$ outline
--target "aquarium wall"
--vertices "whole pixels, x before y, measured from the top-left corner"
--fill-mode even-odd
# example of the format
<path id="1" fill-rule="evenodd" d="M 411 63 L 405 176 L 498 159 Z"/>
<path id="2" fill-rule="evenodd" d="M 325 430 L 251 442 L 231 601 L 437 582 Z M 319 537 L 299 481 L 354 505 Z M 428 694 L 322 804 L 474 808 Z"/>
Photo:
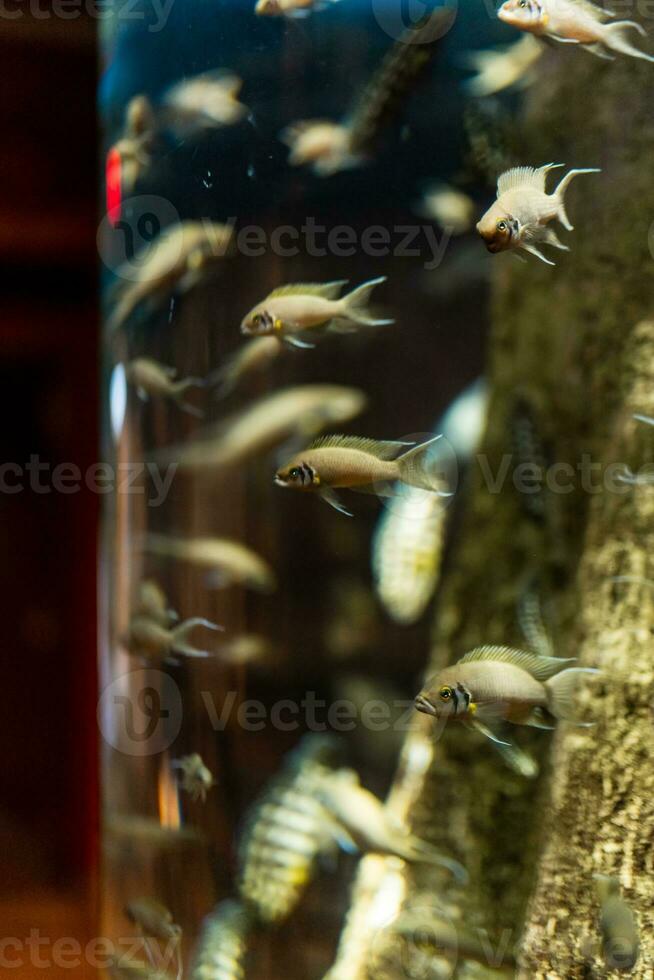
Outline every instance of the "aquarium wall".
<path id="1" fill-rule="evenodd" d="M 650 456 L 649 217 L 651 191 L 642 165 L 651 134 L 644 95 L 652 67 L 607 33 L 618 62 L 588 57 L 589 40 L 555 46 L 535 39 L 514 17 L 471 3 L 410 9 L 389 0 L 263 0 L 247 2 L 173 0 L 128 12 L 116 2 L 102 25 L 100 101 L 103 172 L 98 239 L 102 276 L 103 510 L 100 571 L 100 724 L 102 756 L 102 933 L 109 939 L 108 975 L 210 978 L 577 976 L 647 975 L 646 844 L 636 828 L 652 824 L 645 793 L 615 772 L 615 760 L 651 781 L 645 715 L 652 666 L 640 648 L 648 628 L 648 480 L 633 476 Z M 586 457 L 614 480 L 589 488 Z M 633 654 L 638 681 L 625 669 Z"/>

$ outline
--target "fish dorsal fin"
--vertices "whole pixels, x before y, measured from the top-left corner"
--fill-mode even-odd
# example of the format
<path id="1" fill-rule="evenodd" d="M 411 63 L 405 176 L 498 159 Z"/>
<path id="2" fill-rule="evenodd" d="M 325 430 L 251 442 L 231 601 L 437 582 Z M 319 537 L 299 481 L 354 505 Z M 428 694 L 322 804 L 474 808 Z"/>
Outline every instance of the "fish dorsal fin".
<path id="1" fill-rule="evenodd" d="M 558 165 L 552 164 L 548 164 L 539 168 L 525 167 L 518 167 L 510 169 L 499 176 L 497 184 L 497 195 L 499 196 L 509 191 L 519 188 L 529 188 L 545 192 L 545 182 L 548 171 Z"/>
<path id="2" fill-rule="evenodd" d="M 288 284 L 277 288 L 269 294 L 268 299 L 285 296 L 300 295 L 310 295 L 319 296 L 326 299 L 335 299 L 339 296 L 342 289 L 348 280 L 339 280 L 328 283 L 304 283 Z"/>
<path id="3" fill-rule="evenodd" d="M 615 12 L 608 8 L 603 8 L 587 0 L 569 0 L 572 5 L 578 9 L 599 22 L 604 22 L 615 17 Z"/>
<path id="4" fill-rule="evenodd" d="M 381 460 L 393 460 L 414 443 L 391 441 L 380 441 L 363 437 L 340 435 L 328 435 L 317 439 L 307 448 L 314 449 L 337 448 L 355 450 L 369 454 Z"/>
<path id="5" fill-rule="evenodd" d="M 528 651 L 502 646 L 487 645 L 476 648 L 466 654 L 459 662 L 485 661 L 500 662 L 511 664 L 524 670 L 537 680 L 544 681 L 553 676 L 574 662 L 576 658 L 567 659 L 544 656 Z"/>

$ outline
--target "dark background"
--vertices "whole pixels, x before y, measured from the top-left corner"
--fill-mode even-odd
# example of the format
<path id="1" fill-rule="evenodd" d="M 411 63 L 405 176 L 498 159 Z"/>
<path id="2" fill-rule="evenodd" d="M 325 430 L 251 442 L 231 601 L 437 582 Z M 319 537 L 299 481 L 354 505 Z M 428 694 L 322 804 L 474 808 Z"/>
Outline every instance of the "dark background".
<path id="1" fill-rule="evenodd" d="M 18 20 L 0 19 L 0 61 L 3 66 L 2 132 L 3 158 L 0 185 L 0 273 L 2 284 L 0 347 L 1 462 L 25 465 L 33 453 L 51 465 L 67 461 L 83 468 L 97 458 L 98 411 L 95 215 L 97 169 L 95 127 L 96 49 L 94 25 L 84 16 L 68 21 L 35 18 L 22 9 Z M 93 922 L 93 871 L 96 865 L 96 701 L 95 572 L 97 500 L 85 490 L 73 495 L 37 493 L 27 488 L 12 494 L 0 492 L 0 530 L 3 559 L 0 570 L 3 617 L 0 818 L 0 918 L 3 936 L 25 937 L 33 927 L 47 935 L 85 937 Z M 11 970 L 14 976 L 43 975 L 44 970 Z"/>

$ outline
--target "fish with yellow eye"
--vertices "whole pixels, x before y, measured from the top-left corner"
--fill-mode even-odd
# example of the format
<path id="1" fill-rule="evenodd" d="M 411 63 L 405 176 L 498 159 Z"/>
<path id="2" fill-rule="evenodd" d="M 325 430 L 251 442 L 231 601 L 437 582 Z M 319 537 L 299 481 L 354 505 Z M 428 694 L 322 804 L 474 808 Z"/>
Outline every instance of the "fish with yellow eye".
<path id="1" fill-rule="evenodd" d="M 419 445 L 403 442 L 381 441 L 359 437 L 332 435 L 317 439 L 305 450 L 298 453 L 276 472 L 275 481 L 277 485 L 307 492 L 314 492 L 338 511 L 348 516 L 353 514 L 343 506 L 335 492 L 336 488 L 347 488 L 357 492 L 375 494 L 379 496 L 393 496 L 397 494 L 396 482 L 434 492 L 442 496 L 450 496 L 442 477 L 435 469 L 431 450 L 441 435 Z"/>
<path id="2" fill-rule="evenodd" d="M 340 293 L 346 279 L 323 284 L 296 284 L 283 286 L 274 290 L 248 313 L 241 323 L 241 333 L 251 336 L 276 336 L 285 343 L 299 348 L 311 348 L 316 345 L 306 338 L 310 330 L 313 336 L 319 328 L 333 332 L 347 333 L 355 331 L 358 326 L 376 326 L 392 324 L 393 320 L 374 317 L 367 306 L 373 289 L 387 278 L 379 277 L 363 284 L 341 298 Z"/>
<path id="3" fill-rule="evenodd" d="M 625 20 L 611 24 L 605 23 L 615 15 L 610 11 L 597 6 L 588 0 L 505 0 L 498 12 L 498 19 L 516 28 L 563 43 L 580 45 L 590 52 L 604 59 L 613 60 L 613 56 L 608 50 L 653 62 L 654 57 L 635 47 L 627 38 L 628 31 L 634 30 L 646 37 L 646 32 L 638 22 Z"/>
<path id="4" fill-rule="evenodd" d="M 538 168 L 518 167 L 507 171 L 499 177 L 497 185 L 497 199 L 480 220 L 476 227 L 489 252 L 496 253 L 503 251 L 522 249 L 534 255 L 547 264 L 555 265 L 539 251 L 538 245 L 545 244 L 567 251 L 568 247 L 560 241 L 555 231 L 547 226 L 556 218 L 567 231 L 573 228 L 567 216 L 564 200 L 565 191 L 574 177 L 581 174 L 601 172 L 596 168 L 573 169 L 566 174 L 552 193 L 548 194 L 544 188 L 548 171 L 564 165 L 560 164 L 548 164 Z"/>
<path id="5" fill-rule="evenodd" d="M 574 668 L 569 666 L 575 660 L 543 656 L 532 652 L 501 646 L 482 646 L 469 652 L 455 664 L 439 672 L 430 685 L 414 698 L 417 710 L 443 721 L 455 720 L 475 729 L 494 742 L 504 743 L 496 728 L 506 722 L 518 725 L 549 729 L 553 728 L 557 719 L 580 724 L 574 712 L 574 697 L 584 676 L 600 673 L 595 668 Z"/>

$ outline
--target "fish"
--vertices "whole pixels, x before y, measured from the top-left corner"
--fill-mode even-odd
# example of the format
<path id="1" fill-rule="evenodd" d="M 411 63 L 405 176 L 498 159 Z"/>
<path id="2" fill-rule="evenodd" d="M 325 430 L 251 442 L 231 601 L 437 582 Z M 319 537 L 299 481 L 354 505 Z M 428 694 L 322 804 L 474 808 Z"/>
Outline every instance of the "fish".
<path id="1" fill-rule="evenodd" d="M 585 728 L 585 723 L 579 722 L 574 711 L 574 696 L 584 676 L 600 673 L 594 668 L 575 668 L 569 666 L 576 658 L 554 658 L 504 646 L 488 646 L 476 647 L 456 663 L 439 672 L 426 688 L 415 697 L 415 709 L 445 722 L 452 720 L 460 721 L 497 743 L 506 741 L 495 732 L 498 725 L 505 722 L 539 728 L 552 729 L 557 720 L 569 721 Z"/>
<path id="2" fill-rule="evenodd" d="M 305 444 L 328 426 L 347 422 L 364 410 L 368 399 L 360 389 L 335 385 L 317 384 L 283 388 L 250 404 L 246 408 L 203 433 L 201 438 L 160 452 L 157 456 L 159 462 L 175 462 L 179 470 L 191 469 L 222 468 L 240 464 L 283 443 L 290 443 L 294 448 Z"/>
<path id="3" fill-rule="evenodd" d="M 573 169 L 564 176 L 552 194 L 545 192 L 546 177 L 549 171 L 564 165 L 550 163 L 538 168 L 518 167 L 505 172 L 498 179 L 496 201 L 486 212 L 476 226 L 480 237 L 484 240 L 487 250 L 493 254 L 507 250 L 525 250 L 550 266 L 556 264 L 543 255 L 537 245 L 546 244 L 558 249 L 568 250 L 548 224 L 556 218 L 568 232 L 573 229 L 565 210 L 564 194 L 572 179 L 581 174 L 600 172 L 598 168 Z"/>
<path id="4" fill-rule="evenodd" d="M 534 67 L 544 51 L 544 46 L 529 33 L 513 44 L 466 53 L 465 64 L 478 73 L 465 82 L 464 87 L 468 94 L 475 97 L 484 97 L 514 86 L 525 88 L 534 81 L 535 76 Z"/>
<path id="5" fill-rule="evenodd" d="M 124 129 L 122 135 L 110 148 L 107 155 L 105 171 L 107 213 L 112 225 L 116 227 L 120 221 L 124 200 L 131 195 L 137 183 L 151 166 L 156 133 L 156 120 L 154 110 L 148 98 L 142 94 L 131 99 L 126 109 Z"/>
<path id="6" fill-rule="evenodd" d="M 447 868 L 460 882 L 465 882 L 468 876 L 465 870 L 459 863 L 443 855 L 432 846 L 411 834 L 410 830 L 389 813 L 380 799 L 360 785 L 358 774 L 350 769 L 340 769 L 333 773 L 318 773 L 315 779 L 315 797 L 332 816 L 338 825 L 337 838 L 343 849 L 396 856 L 412 863 L 424 862 Z"/>
<path id="7" fill-rule="evenodd" d="M 152 579 L 142 581 L 139 587 L 137 604 L 135 610 L 137 615 L 151 620 L 165 628 L 173 627 L 179 620 L 179 614 L 173 609 L 169 608 L 166 596 L 160 586 Z"/>
<path id="8" fill-rule="evenodd" d="M 280 140 L 290 149 L 288 160 L 291 167 L 310 165 L 315 175 L 321 177 L 329 176 L 342 170 L 356 168 L 362 164 L 363 160 L 352 152 L 350 147 L 351 133 L 347 125 L 326 119 L 309 119 L 296 121 L 284 128 L 280 134 Z"/>
<path id="9" fill-rule="evenodd" d="M 248 116 L 250 110 L 237 99 L 243 83 L 239 76 L 226 70 L 218 69 L 187 78 L 168 89 L 162 101 L 165 121 L 179 138 L 189 138 L 201 131 L 234 125 Z"/>
<path id="10" fill-rule="evenodd" d="M 332 857 L 336 851 L 335 828 L 327 813 L 315 797 L 316 778 L 332 769 L 339 750 L 334 739 L 326 735 L 311 734 L 303 738 L 295 749 L 286 757 L 280 773 L 272 779 L 262 794 L 252 805 L 246 815 L 238 842 L 238 889 L 241 899 L 261 923 L 268 925 L 283 922 L 296 909 L 308 885 L 315 875 L 320 861 Z"/>
<path id="11" fill-rule="evenodd" d="M 475 205 L 472 199 L 466 194 L 449 185 L 439 184 L 425 190 L 420 206 L 421 213 L 438 223 L 441 227 L 452 235 L 460 235 L 469 230 L 472 225 Z"/>
<path id="12" fill-rule="evenodd" d="M 234 391 L 245 376 L 268 367 L 283 351 L 283 345 L 277 336 L 270 335 L 257 337 L 247 342 L 226 359 L 225 363 L 209 377 L 208 384 L 216 387 L 216 396 L 220 398 L 225 397 Z"/>
<path id="13" fill-rule="evenodd" d="M 151 314 L 166 305 L 172 295 L 187 293 L 206 277 L 213 268 L 217 268 L 231 250 L 233 239 L 233 228 L 227 225 L 206 220 L 182 222 L 166 227 L 153 242 L 145 246 L 127 263 L 116 271 L 116 285 L 112 292 L 113 307 L 107 321 L 109 331 L 114 332 L 125 325 L 137 309 L 144 308 Z"/>
<path id="14" fill-rule="evenodd" d="M 188 793 L 195 802 L 200 801 L 204 803 L 208 792 L 215 784 L 215 780 L 211 772 L 204 763 L 201 756 L 197 753 L 193 753 L 172 762 L 173 768 L 179 770 L 181 774 L 180 785 L 183 790 Z"/>
<path id="15" fill-rule="evenodd" d="M 543 656 L 550 657 L 554 656 L 554 646 L 550 632 L 545 623 L 543 616 L 542 602 L 537 579 L 532 575 L 526 582 L 518 598 L 517 610 L 519 623 L 524 637 L 530 649 Z"/>
<path id="16" fill-rule="evenodd" d="M 627 20 L 608 23 L 615 15 L 609 10 L 599 7 L 587 0 L 506 0 L 499 8 L 497 15 L 500 20 L 518 29 L 563 43 L 577 44 L 599 57 L 610 60 L 614 58 L 610 51 L 653 62 L 654 57 L 635 47 L 627 38 L 627 32 L 633 30 L 646 37 L 647 33 L 639 23 Z"/>
<path id="17" fill-rule="evenodd" d="M 218 904 L 204 920 L 196 946 L 190 971 L 190 980 L 245 980 L 246 961 L 249 939 L 253 926 L 252 916 L 244 905 L 234 900 L 228 899 Z"/>
<path id="18" fill-rule="evenodd" d="M 145 550 L 150 553 L 165 557 L 169 557 L 188 562 L 210 570 L 213 584 L 220 586 L 240 584 L 260 592 L 269 593 L 276 589 L 276 576 L 267 561 L 238 541 L 220 538 L 178 538 L 150 532 L 145 538 Z"/>
<path id="19" fill-rule="evenodd" d="M 180 926 L 174 923 L 172 913 L 163 905 L 154 899 L 145 897 L 130 901 L 125 908 L 125 913 L 130 922 L 137 926 L 142 934 L 148 938 L 152 938 L 178 945 L 181 939 L 182 930 Z"/>
<path id="20" fill-rule="evenodd" d="M 177 372 L 175 368 L 167 367 L 149 358 L 137 358 L 127 363 L 125 367 L 126 377 L 129 382 L 136 387 L 139 397 L 145 402 L 151 397 L 163 397 L 172 399 L 184 411 L 196 417 L 202 417 L 204 413 L 200 409 L 186 401 L 185 397 L 188 391 L 193 388 L 202 388 L 206 386 L 206 381 L 200 378 L 190 377 L 183 379 L 175 380 Z"/>
<path id="21" fill-rule="evenodd" d="M 338 511 L 348 516 L 353 516 L 341 503 L 335 489 L 346 488 L 359 492 L 390 496 L 397 492 L 393 485 L 398 481 L 409 486 L 421 488 L 442 496 L 448 496 L 440 476 L 434 472 L 429 464 L 429 452 L 440 435 L 417 446 L 404 442 L 380 441 L 354 436 L 332 435 L 319 438 L 307 448 L 294 456 L 275 473 L 274 482 L 279 486 L 317 494 Z"/>
<path id="22" fill-rule="evenodd" d="M 190 633 L 198 626 L 215 631 L 222 631 L 223 627 L 217 625 L 204 618 L 193 617 L 171 628 L 164 627 L 160 623 L 145 616 L 137 615 L 131 619 L 126 640 L 127 647 L 132 653 L 149 658 L 160 659 L 175 662 L 174 653 L 197 658 L 206 658 L 212 655 L 210 651 L 199 649 L 192 645 L 189 638 Z"/>
<path id="23" fill-rule="evenodd" d="M 448 510 L 442 499 L 419 490 L 412 490 L 397 501 L 392 508 L 384 509 L 373 536 L 371 560 L 376 593 L 388 615 L 397 623 L 409 625 L 420 619 L 434 593 L 439 577 L 446 531 Z"/>
<path id="24" fill-rule="evenodd" d="M 386 277 L 379 277 L 363 284 L 341 298 L 339 293 L 347 280 L 340 280 L 324 284 L 295 284 L 278 287 L 248 313 L 241 323 L 241 333 L 251 336 L 277 336 L 283 343 L 302 348 L 310 348 L 315 346 L 309 338 L 320 328 L 336 332 L 354 332 L 358 326 L 380 326 L 394 323 L 393 319 L 376 318 L 370 313 L 368 302 L 373 289 L 381 283 L 386 281 Z"/>
<path id="25" fill-rule="evenodd" d="M 454 7 L 439 7 L 402 32 L 347 113 L 342 122 L 320 119 L 299 120 L 286 127 L 279 137 L 290 149 L 289 162 L 292 166 L 310 165 L 317 176 L 326 177 L 342 170 L 361 166 L 373 157 L 384 132 L 400 113 L 408 99 L 428 71 L 443 35 L 450 29 L 457 14 Z"/>
<path id="26" fill-rule="evenodd" d="M 635 916 L 620 893 L 620 883 L 617 877 L 594 873 L 595 886 L 600 905 L 600 929 L 602 937 L 602 950 L 606 965 L 610 970 L 631 971 L 636 965 L 639 955 L 639 933 Z"/>
<path id="27" fill-rule="evenodd" d="M 323 10 L 340 0 L 257 0 L 254 11 L 257 16 L 269 16 L 302 17 L 306 16 L 313 11 Z"/>
<path id="28" fill-rule="evenodd" d="M 221 662 L 234 667 L 246 665 L 267 660 L 271 654 L 271 645 L 269 640 L 262 635 L 244 633 L 235 637 L 229 642 L 221 646 L 218 654 Z"/>

